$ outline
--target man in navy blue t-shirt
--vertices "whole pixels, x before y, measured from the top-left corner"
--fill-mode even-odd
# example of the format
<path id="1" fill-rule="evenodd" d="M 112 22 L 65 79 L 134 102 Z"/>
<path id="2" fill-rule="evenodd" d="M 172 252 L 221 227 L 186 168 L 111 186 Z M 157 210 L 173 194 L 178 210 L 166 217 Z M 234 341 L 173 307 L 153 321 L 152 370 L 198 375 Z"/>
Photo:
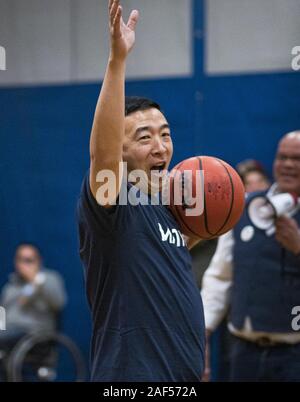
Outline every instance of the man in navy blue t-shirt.
<path id="1" fill-rule="evenodd" d="M 170 128 L 157 103 L 141 98 L 125 98 L 124 89 L 126 60 L 135 40 L 135 28 L 138 18 L 138 12 L 133 10 L 126 25 L 123 21 L 121 7 L 118 0 L 109 0 L 111 46 L 109 61 L 95 113 L 90 142 L 90 169 L 84 180 L 78 207 L 80 244 L 80 255 L 84 265 L 87 294 L 92 313 L 93 329 L 91 351 L 92 381 L 200 381 L 204 367 L 204 322 L 201 298 L 192 272 L 190 255 L 176 221 L 159 196 L 162 180 L 154 183 L 153 177 L 163 177 L 169 166 L 173 151 Z M 142 171 L 147 179 L 134 181 L 132 174 L 137 171 Z M 124 171 L 125 165 L 128 175 Z"/>

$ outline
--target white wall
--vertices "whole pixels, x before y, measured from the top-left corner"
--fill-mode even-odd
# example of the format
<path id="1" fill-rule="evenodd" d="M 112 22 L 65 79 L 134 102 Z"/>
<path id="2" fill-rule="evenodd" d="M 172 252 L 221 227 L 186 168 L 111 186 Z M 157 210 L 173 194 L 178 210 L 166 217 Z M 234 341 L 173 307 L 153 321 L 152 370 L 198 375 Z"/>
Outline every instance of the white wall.
<path id="1" fill-rule="evenodd" d="M 0 0 L 0 46 L 4 46 L 6 50 L 6 72 L 0 71 L 0 85 L 9 85 L 74 82 L 98 81 L 103 78 L 108 54 L 107 0 Z M 172 76 L 183 76 L 190 75 L 192 71 L 191 0 L 123 0 L 122 2 L 126 18 L 132 8 L 139 8 L 141 15 L 137 31 L 137 42 L 128 64 L 128 77 L 135 78 L 146 78 Z"/>
<path id="2" fill-rule="evenodd" d="M 292 58 L 291 51 L 294 46 L 300 45 L 300 0 L 205 0 L 206 12 L 206 64 L 205 69 L 208 74 L 241 73 L 249 73 L 280 71 L 291 71 L 291 62 Z"/>
<path id="3" fill-rule="evenodd" d="M 0 85 L 9 85 L 61 83 L 96 81 L 102 80 L 108 54 L 107 7 L 108 0 L 0 0 L 0 46 L 6 47 L 6 71 L 0 70 Z M 205 70 L 207 74 L 230 74 L 291 71 L 291 49 L 300 44 L 300 0 L 205 0 Z M 192 72 L 192 0 L 122 0 L 126 18 L 131 8 L 138 8 L 142 14 L 137 31 L 137 42 L 128 64 L 128 78 L 147 78 L 177 76 L 189 76 Z"/>

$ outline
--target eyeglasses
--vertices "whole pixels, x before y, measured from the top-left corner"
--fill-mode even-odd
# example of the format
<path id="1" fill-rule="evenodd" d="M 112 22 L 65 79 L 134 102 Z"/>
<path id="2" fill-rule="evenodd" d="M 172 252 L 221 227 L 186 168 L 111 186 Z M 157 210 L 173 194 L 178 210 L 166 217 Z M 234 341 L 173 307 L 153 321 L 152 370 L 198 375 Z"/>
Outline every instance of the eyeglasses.
<path id="1" fill-rule="evenodd" d="M 17 260 L 19 263 L 28 264 L 33 264 L 37 262 L 38 261 L 34 258 L 24 257 L 18 257 Z"/>

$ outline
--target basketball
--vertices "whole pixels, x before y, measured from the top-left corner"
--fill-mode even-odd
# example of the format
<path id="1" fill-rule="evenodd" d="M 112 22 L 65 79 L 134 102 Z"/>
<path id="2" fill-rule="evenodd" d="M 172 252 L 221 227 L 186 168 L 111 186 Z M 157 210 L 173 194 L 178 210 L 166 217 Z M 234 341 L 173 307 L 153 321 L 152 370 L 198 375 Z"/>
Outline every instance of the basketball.
<path id="1" fill-rule="evenodd" d="M 239 220 L 244 209 L 245 195 L 244 186 L 240 177 L 236 171 L 227 163 L 222 160 L 215 157 L 203 156 L 199 156 L 186 159 L 173 168 L 170 174 L 170 208 L 180 227 L 183 234 L 192 237 L 197 237 L 203 239 L 211 239 L 221 235 L 227 232 L 234 227 Z M 180 198 L 181 202 L 176 201 L 176 189 L 181 189 Z M 186 197 L 190 199 L 193 203 L 187 203 Z M 197 201 L 199 203 L 198 208 L 194 208 Z M 186 186 L 190 187 L 190 191 L 186 191 Z M 189 194 L 187 197 L 183 196 Z"/>

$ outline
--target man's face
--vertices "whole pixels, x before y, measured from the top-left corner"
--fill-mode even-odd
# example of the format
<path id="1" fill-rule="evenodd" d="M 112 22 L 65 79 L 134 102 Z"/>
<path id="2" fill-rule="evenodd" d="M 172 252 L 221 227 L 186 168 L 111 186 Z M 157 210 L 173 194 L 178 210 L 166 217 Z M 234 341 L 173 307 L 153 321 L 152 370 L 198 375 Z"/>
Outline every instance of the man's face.
<path id="1" fill-rule="evenodd" d="M 33 276 L 33 274 L 38 272 L 40 268 L 40 257 L 36 250 L 32 247 L 28 246 L 21 246 L 17 251 L 15 257 L 15 268 L 18 273 L 25 279 L 32 274 Z"/>
<path id="2" fill-rule="evenodd" d="M 291 135 L 286 136 L 280 141 L 277 152 L 276 158 L 274 162 L 274 176 L 278 184 L 280 191 L 285 192 L 295 192 L 300 196 L 300 131 L 298 135 Z"/>
<path id="3" fill-rule="evenodd" d="M 244 180 L 244 184 L 246 192 L 249 193 L 257 191 L 262 191 L 267 189 L 270 185 L 270 184 L 266 177 L 258 171 L 251 171 L 246 174 L 245 175 Z"/>
<path id="4" fill-rule="evenodd" d="M 150 181 L 152 171 L 152 176 L 168 169 L 173 153 L 173 146 L 169 126 L 163 114 L 155 108 L 152 108 L 147 110 L 134 112 L 125 118 L 125 138 L 123 146 L 123 161 L 127 162 L 128 173 L 138 169 L 145 172 Z"/>

